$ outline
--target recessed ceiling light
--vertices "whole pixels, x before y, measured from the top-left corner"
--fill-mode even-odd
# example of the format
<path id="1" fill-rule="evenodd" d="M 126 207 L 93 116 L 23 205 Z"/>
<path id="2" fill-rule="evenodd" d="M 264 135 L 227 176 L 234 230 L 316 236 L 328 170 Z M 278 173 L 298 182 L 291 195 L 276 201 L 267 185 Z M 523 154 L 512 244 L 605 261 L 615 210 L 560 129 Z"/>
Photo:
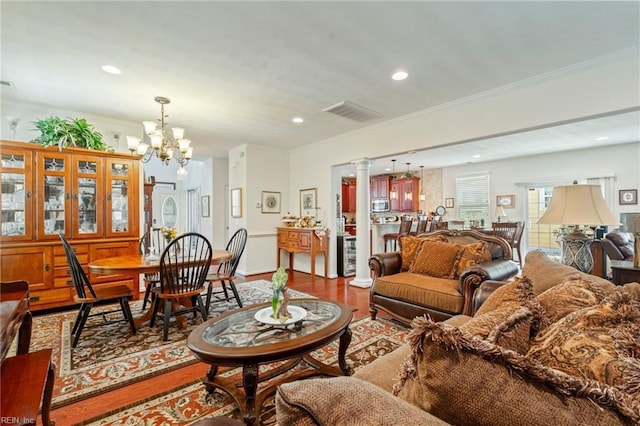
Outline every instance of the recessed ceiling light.
<path id="1" fill-rule="evenodd" d="M 354 173 L 350 173 L 349 176 L 351 177 L 355 177 L 355 174 Z"/>
<path id="2" fill-rule="evenodd" d="M 292 120 L 293 123 L 300 124 L 304 122 L 303 118 L 299 117 L 294 117 Z"/>
<path id="3" fill-rule="evenodd" d="M 108 73 L 112 74 L 119 75 L 122 73 L 120 69 L 112 65 L 103 65 L 102 68 L 102 70 Z"/>
<path id="4" fill-rule="evenodd" d="M 404 71 L 398 71 L 396 72 L 391 75 L 392 79 L 398 81 L 406 79 L 408 77 L 408 73 Z"/>
<path id="5" fill-rule="evenodd" d="M 604 137 L 599 137 L 595 139 L 598 141 L 607 140 L 608 138 L 608 136 L 602 136 Z"/>
<path id="6" fill-rule="evenodd" d="M 412 151 L 408 151 L 407 153 L 410 154 L 415 154 L 418 152 L 414 150 L 410 150 Z"/>
<path id="7" fill-rule="evenodd" d="M 479 158 L 482 156 L 479 154 L 476 154 L 472 155 L 472 158 Z"/>
<path id="8" fill-rule="evenodd" d="M 385 168 L 384 171 L 391 171 L 391 168 Z"/>

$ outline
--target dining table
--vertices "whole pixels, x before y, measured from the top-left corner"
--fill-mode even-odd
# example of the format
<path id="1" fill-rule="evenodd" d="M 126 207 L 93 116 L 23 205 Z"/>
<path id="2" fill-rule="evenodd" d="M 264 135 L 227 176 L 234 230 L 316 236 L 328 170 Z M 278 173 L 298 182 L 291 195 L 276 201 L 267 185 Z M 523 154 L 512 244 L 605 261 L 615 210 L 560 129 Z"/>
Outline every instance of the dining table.
<path id="1" fill-rule="evenodd" d="M 90 262 L 88 266 L 90 273 L 98 275 L 127 274 L 136 274 L 159 273 L 160 269 L 160 257 L 140 254 L 126 255 L 104 258 Z M 216 265 L 224 263 L 232 259 L 232 252 L 220 249 L 212 249 L 211 265 Z M 137 329 L 146 322 L 151 320 L 153 313 L 153 308 L 151 305 L 143 314 L 142 316 L 134 318 L 134 322 Z M 184 302 L 189 304 L 189 301 Z"/>

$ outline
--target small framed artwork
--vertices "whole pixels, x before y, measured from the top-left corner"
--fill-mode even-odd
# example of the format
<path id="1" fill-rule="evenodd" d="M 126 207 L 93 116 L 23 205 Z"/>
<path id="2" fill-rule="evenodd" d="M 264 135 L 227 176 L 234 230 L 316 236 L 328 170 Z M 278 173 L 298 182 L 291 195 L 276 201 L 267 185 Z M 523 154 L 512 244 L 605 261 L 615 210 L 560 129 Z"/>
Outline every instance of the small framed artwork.
<path id="1" fill-rule="evenodd" d="M 496 202 L 498 207 L 509 208 L 515 208 L 515 195 L 498 195 L 496 198 Z"/>
<path id="2" fill-rule="evenodd" d="M 201 197 L 201 216 L 204 217 L 209 217 L 210 215 L 210 196 L 206 195 Z"/>
<path id="3" fill-rule="evenodd" d="M 453 208 L 454 206 L 454 198 L 445 198 L 445 207 L 448 208 Z"/>
<path id="4" fill-rule="evenodd" d="M 242 188 L 235 188 L 231 190 L 231 217 L 238 218 L 242 217 Z"/>
<path id="5" fill-rule="evenodd" d="M 317 188 L 309 188 L 300 190 L 300 217 L 316 216 L 317 198 Z"/>
<path id="6" fill-rule="evenodd" d="M 626 189 L 624 190 L 619 190 L 619 204 L 622 205 L 634 205 L 638 204 L 637 189 Z"/>
<path id="7" fill-rule="evenodd" d="M 281 192 L 263 191 L 262 192 L 261 212 L 264 214 L 279 214 L 281 211 L 280 203 L 281 199 Z"/>

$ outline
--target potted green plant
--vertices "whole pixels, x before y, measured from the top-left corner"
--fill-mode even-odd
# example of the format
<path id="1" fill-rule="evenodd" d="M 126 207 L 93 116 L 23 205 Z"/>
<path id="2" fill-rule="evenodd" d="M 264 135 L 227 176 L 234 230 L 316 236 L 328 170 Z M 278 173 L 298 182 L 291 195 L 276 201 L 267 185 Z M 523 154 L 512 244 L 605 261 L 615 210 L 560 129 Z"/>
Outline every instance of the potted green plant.
<path id="1" fill-rule="evenodd" d="M 113 151 L 103 140 L 101 134 L 94 129 L 93 125 L 89 124 L 84 118 L 68 119 L 63 119 L 57 116 L 53 116 L 48 118 L 39 120 L 33 123 L 41 133 L 39 137 L 32 140 L 31 142 L 49 146 L 57 145 L 60 150 L 65 147 L 77 147 L 101 151 Z"/>

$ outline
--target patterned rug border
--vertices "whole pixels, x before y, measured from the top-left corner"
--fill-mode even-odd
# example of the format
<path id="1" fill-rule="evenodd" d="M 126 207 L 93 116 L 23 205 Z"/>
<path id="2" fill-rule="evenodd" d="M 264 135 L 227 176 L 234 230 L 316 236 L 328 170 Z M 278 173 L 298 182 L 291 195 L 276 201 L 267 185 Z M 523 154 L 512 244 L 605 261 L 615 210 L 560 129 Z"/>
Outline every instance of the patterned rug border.
<path id="1" fill-rule="evenodd" d="M 190 356 L 176 359 L 168 362 L 159 367 L 153 367 L 147 368 L 143 371 L 139 371 L 132 375 L 128 374 L 121 380 L 116 379 L 112 383 L 96 385 L 92 387 L 69 392 L 61 389 L 61 395 L 53 399 L 52 410 L 126 386 L 145 380 L 155 375 L 167 373 L 194 364 L 198 362 L 189 350 Z M 76 311 L 72 310 L 47 314 L 33 319 L 45 322 L 49 318 L 58 316 L 71 315 L 73 319 L 60 319 L 63 334 L 55 340 L 59 351 L 58 357 L 54 356 L 54 362 L 56 366 L 56 382 L 60 382 L 65 377 L 82 374 L 88 370 L 95 369 L 94 365 L 78 368 L 72 371 L 70 365 L 71 350 L 70 330 Z M 255 280 L 237 284 L 239 292 L 246 291 L 255 291 L 264 292 L 268 298 L 271 284 L 268 280 Z M 135 356 L 141 358 L 146 354 L 152 353 L 163 348 L 168 349 L 181 342 L 169 342 L 157 347 L 135 352 Z M 306 293 L 292 289 L 292 297 L 315 297 Z M 135 301 L 131 303 L 132 311 L 143 302 Z M 108 309 L 108 305 L 104 305 L 99 308 Z M 57 383 L 58 386 L 63 386 L 63 383 Z M 109 365 L 105 369 L 114 367 Z M 117 364 L 117 359 L 112 361 Z"/>
<path id="2" fill-rule="evenodd" d="M 153 403 L 161 399 L 186 390 L 185 394 L 195 391 L 202 386 L 202 379 L 198 379 L 159 393 L 125 405 L 113 410 L 75 424 L 72 426 L 106 425 L 112 423 L 97 423 L 106 420 L 115 415 L 124 413 L 127 411 L 146 404 Z M 379 318 L 376 320 L 372 320 L 367 316 L 351 323 L 350 327 L 357 327 L 361 324 L 378 323 L 383 323 L 387 327 L 396 327 L 408 332 L 410 329 L 400 324 L 395 321 L 384 318 Z M 226 416 L 238 409 L 233 402 L 220 408 L 215 413 L 216 416 Z M 347 353 L 354 353 L 365 347 L 373 336 L 370 336 L 367 340 L 350 347 Z M 227 376 L 237 374 L 241 367 L 229 367 L 220 375 Z M 191 424 L 197 421 L 197 418 L 188 423 Z M 206 413 L 207 417 L 212 413 Z M 195 388 L 190 390 L 187 388 Z M 355 367 L 356 370 L 360 367 Z M 143 422 L 142 424 L 148 424 Z"/>

